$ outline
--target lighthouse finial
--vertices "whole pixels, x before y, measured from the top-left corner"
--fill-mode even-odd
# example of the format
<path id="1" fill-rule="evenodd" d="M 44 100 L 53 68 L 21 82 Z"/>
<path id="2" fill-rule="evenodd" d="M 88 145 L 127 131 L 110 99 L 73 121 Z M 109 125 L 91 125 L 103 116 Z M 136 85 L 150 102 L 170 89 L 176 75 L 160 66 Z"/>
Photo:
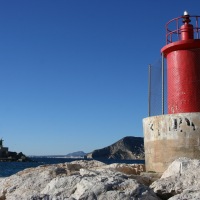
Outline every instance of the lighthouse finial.
<path id="1" fill-rule="evenodd" d="M 189 13 L 186 11 L 184 11 L 184 15 L 182 16 L 183 20 L 183 23 L 189 24 L 189 22 L 191 22 Z"/>
<path id="2" fill-rule="evenodd" d="M 186 16 L 190 14 L 186 11 L 184 11 L 184 16 Z"/>

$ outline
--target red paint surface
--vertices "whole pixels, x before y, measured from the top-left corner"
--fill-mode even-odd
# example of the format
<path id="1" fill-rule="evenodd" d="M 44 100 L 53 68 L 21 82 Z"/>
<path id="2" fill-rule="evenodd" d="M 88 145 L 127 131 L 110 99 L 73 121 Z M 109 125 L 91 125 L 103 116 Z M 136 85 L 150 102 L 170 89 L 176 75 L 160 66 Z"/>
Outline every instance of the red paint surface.
<path id="1" fill-rule="evenodd" d="M 181 40 L 176 42 L 171 43 L 163 47 L 161 51 L 167 59 L 167 63 L 168 95 L 167 93 L 168 99 L 168 114 L 177 113 L 196 112 L 200 112 L 200 39 L 194 39 L 193 25 L 189 24 L 190 21 L 188 17 L 185 17 L 184 24 L 180 27 Z"/>
<path id="2" fill-rule="evenodd" d="M 167 55 L 167 63 L 168 69 L 167 67 L 168 85 L 168 114 L 175 113 L 196 112 L 200 112 L 200 49 L 192 50 L 194 49 L 188 50 L 183 50 L 173 51 Z"/>
<path id="3" fill-rule="evenodd" d="M 185 23 L 187 24 L 182 25 L 180 29 L 181 35 L 181 40 L 185 40 L 192 39 L 194 38 L 193 34 L 194 36 L 193 29 L 193 25 L 189 24 Z"/>
<path id="4" fill-rule="evenodd" d="M 188 40 L 183 40 L 171 43 L 168 44 L 161 49 L 161 52 L 164 53 L 165 58 L 170 52 L 174 51 L 183 50 L 196 49 L 200 48 L 200 39 L 190 39 Z"/>

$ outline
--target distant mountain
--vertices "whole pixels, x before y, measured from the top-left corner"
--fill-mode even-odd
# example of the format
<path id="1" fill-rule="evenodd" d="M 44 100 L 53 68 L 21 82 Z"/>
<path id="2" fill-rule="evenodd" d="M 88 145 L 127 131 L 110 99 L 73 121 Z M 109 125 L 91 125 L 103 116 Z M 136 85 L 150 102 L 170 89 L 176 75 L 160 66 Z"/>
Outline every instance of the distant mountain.
<path id="1" fill-rule="evenodd" d="M 66 157 L 83 157 L 87 154 L 86 153 L 82 151 L 78 151 L 76 152 L 70 153 L 65 156 Z"/>
<path id="2" fill-rule="evenodd" d="M 142 137 L 138 137 L 129 136 L 125 137 L 113 144 L 104 148 L 95 150 L 92 152 L 86 155 L 85 157 L 89 159 L 89 158 L 98 159 L 137 159 L 144 159 L 144 138 Z"/>

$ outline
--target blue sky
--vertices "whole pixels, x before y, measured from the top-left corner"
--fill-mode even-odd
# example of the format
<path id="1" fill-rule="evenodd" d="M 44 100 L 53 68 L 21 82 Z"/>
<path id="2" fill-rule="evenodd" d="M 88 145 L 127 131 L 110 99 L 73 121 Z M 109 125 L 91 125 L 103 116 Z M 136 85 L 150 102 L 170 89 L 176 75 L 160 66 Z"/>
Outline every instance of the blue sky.
<path id="1" fill-rule="evenodd" d="M 165 24 L 171 19 L 182 15 L 185 9 L 192 15 L 200 15 L 200 0 L 175 0 L 161 1 L 153 0 L 149 1 L 145 0 L 136 1 L 132 0 L 23 0 L 0 0 L 0 136 L 5 140 L 4 145 L 9 147 L 11 151 L 23 152 L 27 155 L 35 155 L 64 154 L 80 150 L 87 152 L 109 145 L 126 136 L 143 136 L 142 119 L 147 117 L 147 82 L 148 63 L 154 63 L 160 59 L 160 50 L 165 44 Z"/>

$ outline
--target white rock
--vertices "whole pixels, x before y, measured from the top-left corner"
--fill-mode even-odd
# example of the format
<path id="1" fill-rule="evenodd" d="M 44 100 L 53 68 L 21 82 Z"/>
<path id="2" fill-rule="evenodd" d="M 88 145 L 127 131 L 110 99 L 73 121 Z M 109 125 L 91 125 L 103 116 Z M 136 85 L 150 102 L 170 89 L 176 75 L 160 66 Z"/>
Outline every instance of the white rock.
<path id="1" fill-rule="evenodd" d="M 195 190 L 193 190 L 189 189 L 191 190 L 186 190 L 184 191 L 180 194 L 174 196 L 168 199 L 171 200 L 200 200 L 200 191 L 198 190 L 193 189 Z"/>
<path id="2" fill-rule="evenodd" d="M 42 194 L 48 194 L 51 198 L 55 198 L 58 194 L 63 198 L 86 199 L 114 199 L 118 200 L 125 199 L 136 199 L 133 197 L 137 197 L 141 199 L 144 199 L 148 197 L 149 200 L 158 199 L 152 191 L 147 187 L 140 184 L 134 179 L 130 179 L 125 175 L 121 173 L 108 170 L 99 169 L 95 171 L 94 170 L 80 169 L 80 175 L 73 176 L 60 178 L 57 178 L 51 181 L 41 193 Z M 59 183 L 62 179 L 62 184 Z"/>
<path id="3" fill-rule="evenodd" d="M 174 197 L 170 199 L 195 199 L 198 194 L 200 190 L 200 160 L 194 160 L 186 158 L 182 158 L 175 160 L 168 168 L 160 179 L 151 184 L 150 186 L 154 191 L 156 193 L 162 198 L 165 199 L 174 196 Z"/>
<path id="4" fill-rule="evenodd" d="M 21 200 L 19 199 L 27 200 L 65 200 L 96 200 L 94 199 L 103 200 L 128 200 L 132 199 L 149 200 L 155 200 L 159 199 L 151 189 L 141 184 L 130 176 L 117 171 L 113 169 L 104 168 L 105 164 L 94 161 L 83 161 L 79 162 L 67 163 L 62 164 L 41 166 L 40 167 L 27 169 L 7 178 L 0 180 L 0 200 Z"/>
<path id="5" fill-rule="evenodd" d="M 83 168 L 89 169 L 92 168 L 96 168 L 104 166 L 106 166 L 106 164 L 102 162 L 95 160 L 76 160 L 69 163 L 72 164 L 78 164 Z"/>
<path id="6" fill-rule="evenodd" d="M 163 174 L 161 178 L 166 178 L 173 175 L 179 175 L 188 171 L 188 170 L 195 169 L 199 167 L 200 167 L 200 160 L 185 158 L 187 157 L 181 157 L 183 158 L 179 158 L 172 162 L 172 163 L 168 168 Z"/>
<path id="7" fill-rule="evenodd" d="M 115 164 L 106 165 L 101 168 L 103 168 L 112 169 L 116 171 L 123 172 L 121 173 L 136 175 L 140 175 L 140 173 L 145 171 L 145 165 L 143 164 L 129 164 L 117 163 L 113 163 Z"/>

